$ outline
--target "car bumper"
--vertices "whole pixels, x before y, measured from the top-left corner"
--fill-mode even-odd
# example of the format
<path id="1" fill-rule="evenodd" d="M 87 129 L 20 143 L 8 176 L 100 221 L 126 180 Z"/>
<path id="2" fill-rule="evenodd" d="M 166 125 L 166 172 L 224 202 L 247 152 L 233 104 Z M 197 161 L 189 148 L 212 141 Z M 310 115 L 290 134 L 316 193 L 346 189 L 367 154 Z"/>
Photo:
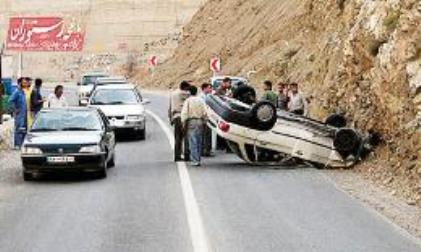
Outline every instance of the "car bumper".
<path id="1" fill-rule="evenodd" d="M 114 127 L 119 131 L 132 130 L 138 131 L 139 130 L 144 130 L 145 128 L 145 120 L 143 119 L 144 120 L 132 121 L 124 120 L 120 120 L 110 121 L 110 124 Z"/>
<path id="2" fill-rule="evenodd" d="M 41 172 L 94 172 L 103 169 L 103 165 L 106 158 L 106 153 L 102 153 L 98 154 L 67 154 L 63 156 L 70 157 L 74 157 L 74 162 L 60 163 L 51 163 L 46 160 L 50 156 L 58 156 L 56 155 L 36 155 L 29 156 L 22 155 L 21 158 L 24 172 L 34 172 L 32 173 Z"/>

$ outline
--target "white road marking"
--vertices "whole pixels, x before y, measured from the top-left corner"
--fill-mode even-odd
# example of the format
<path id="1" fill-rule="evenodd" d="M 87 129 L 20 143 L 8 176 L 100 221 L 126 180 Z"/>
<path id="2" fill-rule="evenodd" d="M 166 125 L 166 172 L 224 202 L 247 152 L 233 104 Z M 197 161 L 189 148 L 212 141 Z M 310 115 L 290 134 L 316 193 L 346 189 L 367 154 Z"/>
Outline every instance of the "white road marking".
<path id="1" fill-rule="evenodd" d="M 206 252 L 210 251 L 208 244 L 202 219 L 195 195 L 193 189 L 191 181 L 187 167 L 185 162 L 177 162 L 177 166 L 180 179 L 181 185 L 185 206 L 190 232 L 193 248 L 195 252 Z M 166 135 L 171 147 L 174 151 L 174 139 L 172 131 L 170 129 L 158 115 L 149 110 L 146 110 L 146 113 L 152 117 L 160 126 Z"/>

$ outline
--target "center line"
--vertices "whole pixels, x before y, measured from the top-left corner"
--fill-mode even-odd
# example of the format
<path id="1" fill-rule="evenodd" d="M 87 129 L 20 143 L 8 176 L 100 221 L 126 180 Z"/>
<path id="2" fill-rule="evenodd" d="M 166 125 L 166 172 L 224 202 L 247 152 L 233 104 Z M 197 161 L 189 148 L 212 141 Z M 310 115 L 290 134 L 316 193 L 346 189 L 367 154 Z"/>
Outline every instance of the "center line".
<path id="1" fill-rule="evenodd" d="M 199 208 L 196 200 L 191 181 L 189 173 L 185 162 L 177 162 L 177 166 L 184 200 L 188 223 L 189 224 L 190 234 L 194 251 L 195 252 L 206 252 L 210 251 L 206 237 L 203 223 Z M 161 118 L 150 110 L 146 110 L 146 113 L 150 115 L 160 126 L 166 135 L 170 144 L 172 150 L 174 150 L 174 139 L 172 131 L 170 129 Z"/>

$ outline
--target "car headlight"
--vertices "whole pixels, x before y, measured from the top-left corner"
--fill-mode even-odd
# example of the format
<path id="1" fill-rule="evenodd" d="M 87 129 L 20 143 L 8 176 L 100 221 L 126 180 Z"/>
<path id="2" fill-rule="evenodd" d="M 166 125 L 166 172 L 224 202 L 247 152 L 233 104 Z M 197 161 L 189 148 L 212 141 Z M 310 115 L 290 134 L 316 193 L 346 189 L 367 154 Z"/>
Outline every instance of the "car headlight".
<path id="1" fill-rule="evenodd" d="M 131 121 L 139 121 L 144 119 L 144 116 L 142 115 L 128 115 L 127 117 L 126 115 L 126 120 Z"/>
<path id="2" fill-rule="evenodd" d="M 82 153 L 100 153 L 101 151 L 101 147 L 98 145 L 92 145 L 90 146 L 85 146 L 80 148 L 79 152 Z"/>
<path id="3" fill-rule="evenodd" d="M 31 147 L 23 146 L 21 150 L 22 154 L 27 155 L 33 155 L 42 154 L 42 150 L 40 148 L 36 147 Z"/>

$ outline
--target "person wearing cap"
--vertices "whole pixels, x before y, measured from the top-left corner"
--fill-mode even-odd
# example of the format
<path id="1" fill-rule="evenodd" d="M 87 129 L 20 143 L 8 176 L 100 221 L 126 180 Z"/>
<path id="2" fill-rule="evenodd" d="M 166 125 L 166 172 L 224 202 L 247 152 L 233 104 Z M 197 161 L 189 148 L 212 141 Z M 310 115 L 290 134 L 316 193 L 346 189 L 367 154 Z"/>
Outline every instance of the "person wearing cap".
<path id="1" fill-rule="evenodd" d="M 28 100 L 26 94 L 29 89 L 30 83 L 28 78 L 22 78 L 22 77 L 18 79 L 18 87 L 15 91 L 10 97 L 8 101 L 12 108 L 15 121 L 14 122 L 14 145 L 16 149 L 20 148 L 24 140 L 27 131 L 29 126 L 30 118 L 30 109 L 27 109 L 31 106 L 27 103 L 30 101 L 30 97 Z"/>
<path id="2" fill-rule="evenodd" d="M 290 95 L 290 99 L 288 107 L 288 110 L 292 113 L 299 115 L 304 115 L 305 111 L 306 103 L 305 99 L 299 92 L 298 87 L 298 83 L 294 82 L 290 84 L 290 91 L 291 89 Z"/>

